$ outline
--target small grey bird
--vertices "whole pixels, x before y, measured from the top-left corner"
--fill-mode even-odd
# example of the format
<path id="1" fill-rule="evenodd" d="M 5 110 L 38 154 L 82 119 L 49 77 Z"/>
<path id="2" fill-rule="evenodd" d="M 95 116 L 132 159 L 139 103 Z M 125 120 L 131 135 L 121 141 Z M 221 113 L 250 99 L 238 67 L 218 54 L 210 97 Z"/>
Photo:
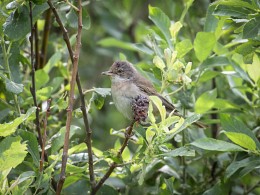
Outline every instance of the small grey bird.
<path id="1" fill-rule="evenodd" d="M 132 64 L 126 61 L 115 61 L 107 72 L 102 72 L 103 75 L 107 75 L 111 77 L 111 89 L 112 97 L 116 107 L 124 116 L 130 120 L 133 120 L 132 102 L 134 98 L 140 95 L 149 99 L 149 96 L 157 96 L 161 99 L 162 103 L 165 107 L 167 112 L 172 112 L 174 109 L 174 115 L 181 116 L 172 104 L 156 91 L 151 82 L 140 74 L 134 67 Z M 194 122 L 199 127 L 205 128 L 205 126 L 198 122 Z"/>

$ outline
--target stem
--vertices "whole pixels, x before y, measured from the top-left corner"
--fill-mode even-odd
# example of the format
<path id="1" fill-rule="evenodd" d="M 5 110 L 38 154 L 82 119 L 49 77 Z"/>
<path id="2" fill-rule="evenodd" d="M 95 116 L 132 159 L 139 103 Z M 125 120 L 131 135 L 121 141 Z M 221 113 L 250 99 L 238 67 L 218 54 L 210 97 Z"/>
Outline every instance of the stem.
<path id="1" fill-rule="evenodd" d="M 92 131 L 90 128 L 88 121 L 88 118 L 86 108 L 83 91 L 81 85 L 78 73 L 76 76 L 77 77 L 76 80 L 78 88 L 80 98 L 81 102 L 81 108 L 83 115 L 83 119 L 85 127 L 87 137 L 86 138 L 86 142 L 88 150 L 89 164 L 89 169 L 90 181 L 92 189 L 95 187 L 95 177 L 94 173 L 93 156 L 91 139 Z M 68 49 L 72 63 L 74 64 L 73 52 L 69 39 L 68 33 L 61 20 L 58 14 L 56 9 L 53 5 L 51 1 L 52 0 L 48 0 L 47 2 L 49 5 L 56 19 L 56 20 L 60 27 L 63 33 L 63 37 Z"/>
<path id="2" fill-rule="evenodd" d="M 113 162 L 110 166 L 108 170 L 105 174 L 100 180 L 92 191 L 91 194 L 92 195 L 96 194 L 99 189 L 100 189 L 103 184 L 109 177 L 112 174 L 113 170 L 119 165 L 115 162 Z M 127 128 L 126 132 L 126 136 L 124 141 L 119 151 L 118 152 L 116 157 L 119 158 L 120 158 L 124 150 L 128 144 L 128 142 L 132 134 L 134 123 L 135 125 L 135 121 L 134 120 L 128 128 Z"/>
<path id="3" fill-rule="evenodd" d="M 33 97 L 34 106 L 37 108 L 36 111 L 36 118 L 35 120 L 36 128 L 38 135 L 38 141 L 40 145 L 42 150 L 44 150 L 43 145 L 41 133 L 40 129 L 39 114 L 39 109 L 37 103 L 36 95 L 35 80 L 35 74 L 34 57 L 34 52 L 33 48 L 34 42 L 34 30 L 35 30 L 33 25 L 32 8 L 32 3 L 33 2 L 29 1 L 30 13 L 29 12 L 30 18 L 31 34 L 30 38 L 31 48 L 31 61 L 32 73 L 31 71 L 32 77 L 32 86 L 30 88 L 31 93 Z"/>
<path id="4" fill-rule="evenodd" d="M 50 112 L 51 99 L 50 99 L 48 100 L 47 101 L 47 108 L 45 116 L 43 123 L 44 127 L 43 140 L 43 149 L 41 155 L 40 168 L 40 172 L 44 171 L 43 170 L 44 157 L 45 151 L 46 137 L 47 135 L 46 131 L 47 133 L 47 127 L 48 119 Z"/>
<path id="5" fill-rule="evenodd" d="M 77 75 L 78 71 L 78 64 L 79 56 L 81 45 L 81 41 L 82 21 L 82 11 L 81 0 L 78 0 L 78 30 L 76 39 L 76 43 L 75 52 L 73 57 L 73 61 L 72 76 L 70 82 L 69 102 L 68 104 L 67 113 L 66 129 L 64 143 L 63 151 L 62 160 L 61 172 L 56 193 L 58 195 L 60 194 L 65 180 L 65 176 L 66 166 L 68 155 L 69 141 L 70 127 L 72 118 L 72 114 L 74 99 L 74 95 L 76 80 Z M 51 0 L 47 1 L 50 2 L 50 1 Z"/>

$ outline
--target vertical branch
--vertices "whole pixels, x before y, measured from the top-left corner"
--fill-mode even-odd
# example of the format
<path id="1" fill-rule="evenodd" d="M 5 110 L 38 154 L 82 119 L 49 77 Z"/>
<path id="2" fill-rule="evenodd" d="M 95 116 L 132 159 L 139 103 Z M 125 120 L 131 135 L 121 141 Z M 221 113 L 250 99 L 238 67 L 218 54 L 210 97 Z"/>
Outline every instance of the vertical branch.
<path id="1" fill-rule="evenodd" d="M 88 114 L 87 116 L 86 106 L 84 98 L 84 94 L 81 85 L 79 76 L 77 73 L 76 80 L 80 98 L 81 104 L 81 109 L 83 114 L 83 118 L 86 132 L 86 143 L 88 151 L 88 157 L 90 181 L 93 190 L 95 186 L 95 179 L 93 161 L 93 156 L 91 139 L 92 135 L 92 132 L 88 122 Z M 68 49 L 69 54 L 72 62 L 74 65 L 74 61 L 72 48 L 70 43 L 68 34 L 67 30 L 64 26 L 57 12 L 56 8 L 55 8 L 50 0 L 47 1 L 55 17 L 57 22 L 59 25 L 63 33 L 63 37 Z"/>
<path id="2" fill-rule="evenodd" d="M 32 13 L 32 4 L 31 0 L 29 1 L 30 13 L 29 12 L 30 19 L 31 35 L 29 39 L 30 39 L 31 47 L 31 64 L 32 72 L 31 70 L 32 80 L 32 86 L 30 88 L 31 93 L 33 97 L 34 106 L 37 108 L 36 111 L 36 118 L 35 120 L 36 128 L 38 135 L 38 141 L 42 149 L 43 150 L 44 150 L 43 145 L 41 133 L 40 129 L 39 114 L 39 109 L 37 103 L 36 95 L 35 80 L 35 74 L 34 57 L 34 48 L 33 50 L 34 44 L 34 29 Z"/>
<path id="3" fill-rule="evenodd" d="M 74 92 L 76 81 L 77 74 L 78 70 L 78 64 L 79 56 L 81 45 L 81 41 L 82 21 L 82 11 L 81 0 L 78 0 L 78 30 L 76 39 L 76 43 L 75 50 L 73 58 L 73 64 L 72 75 L 70 83 L 69 104 L 68 102 L 67 114 L 66 129 L 64 143 L 63 151 L 62 160 L 61 172 L 56 193 L 58 195 L 60 194 L 65 180 L 65 175 L 67 159 L 68 155 L 69 141 L 70 127 L 72 118 L 72 114 L 74 98 Z"/>
<path id="4" fill-rule="evenodd" d="M 39 62 L 39 67 L 41 70 L 44 66 L 46 62 L 46 58 L 47 48 L 49 36 L 50 30 L 51 14 L 52 13 L 50 8 L 46 11 L 45 16 L 45 23 L 43 32 L 43 36 L 41 48 L 41 52 Z"/>
<path id="5" fill-rule="evenodd" d="M 45 151 L 46 138 L 47 134 L 46 131 L 47 133 L 47 125 L 48 119 L 50 112 L 51 99 L 50 99 L 48 100 L 47 101 L 47 107 L 45 117 L 43 123 L 44 128 L 43 137 L 43 147 L 42 147 L 43 149 L 41 153 L 40 168 L 40 172 L 44 171 L 43 170 L 44 157 Z"/>

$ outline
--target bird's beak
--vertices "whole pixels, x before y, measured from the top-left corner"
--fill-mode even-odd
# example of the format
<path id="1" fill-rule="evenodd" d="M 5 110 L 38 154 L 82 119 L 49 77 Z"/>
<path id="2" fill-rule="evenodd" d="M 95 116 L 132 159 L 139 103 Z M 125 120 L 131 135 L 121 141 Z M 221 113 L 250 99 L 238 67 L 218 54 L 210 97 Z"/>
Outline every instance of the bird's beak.
<path id="1" fill-rule="evenodd" d="M 113 72 L 109 70 L 109 71 L 102 72 L 101 74 L 103 75 L 112 76 L 113 74 Z"/>

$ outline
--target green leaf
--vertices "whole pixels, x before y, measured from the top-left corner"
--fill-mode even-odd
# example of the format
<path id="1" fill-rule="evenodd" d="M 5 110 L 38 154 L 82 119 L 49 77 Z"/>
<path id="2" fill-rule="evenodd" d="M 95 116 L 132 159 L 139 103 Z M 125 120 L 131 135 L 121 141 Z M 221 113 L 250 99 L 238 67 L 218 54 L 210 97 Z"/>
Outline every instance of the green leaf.
<path id="1" fill-rule="evenodd" d="M 169 29 L 171 24 L 170 20 L 166 14 L 160 9 L 156 7 L 151 7 L 153 6 L 149 5 L 149 17 L 153 22 L 160 30 L 163 34 L 167 42 L 169 47 L 172 48 L 171 36 L 170 31 Z"/>
<path id="2" fill-rule="evenodd" d="M 34 163 L 38 168 L 39 164 L 40 156 L 38 147 L 38 143 L 37 138 L 34 133 L 28 131 L 22 130 L 21 131 L 20 129 L 19 134 L 22 138 L 24 142 L 25 140 L 27 144 L 28 153 L 29 152 L 32 157 Z"/>
<path id="3" fill-rule="evenodd" d="M 257 5 L 256 5 L 252 3 L 252 4 L 246 1 L 242 0 L 231 0 L 225 1 L 227 0 L 220 0 L 222 1 L 217 1 L 213 4 L 222 5 L 223 5 L 235 7 L 241 7 L 251 9 L 255 11 L 255 9 L 258 9 Z"/>
<path id="4" fill-rule="evenodd" d="M 35 78 L 36 90 L 40 89 L 40 88 L 46 84 L 49 80 L 49 75 L 42 69 L 40 69 L 36 71 L 35 74 Z"/>
<path id="5" fill-rule="evenodd" d="M 158 56 L 156 56 L 153 58 L 153 62 L 157 68 L 158 67 L 161 71 L 164 71 L 165 65 L 164 61 Z"/>
<path id="6" fill-rule="evenodd" d="M 253 160 L 254 157 L 250 157 L 239 161 L 234 161 L 226 168 L 225 175 L 225 179 L 226 179 L 230 178 L 233 174 L 241 168 L 249 165 L 247 164 L 252 160 Z"/>
<path id="7" fill-rule="evenodd" d="M 78 27 L 78 16 L 75 10 L 73 9 L 75 8 L 70 8 L 70 10 L 66 15 L 68 25 L 72 28 L 77 29 Z"/>
<path id="8" fill-rule="evenodd" d="M 207 70 L 204 72 L 203 73 L 199 78 L 199 82 L 205 82 L 211 80 L 211 79 L 216 77 L 216 76 L 220 75 L 220 73 L 216 71 Z"/>
<path id="9" fill-rule="evenodd" d="M 176 38 L 178 33 L 183 26 L 181 22 L 179 20 L 178 22 L 172 23 L 170 27 L 170 31 L 171 35 L 172 38 Z"/>
<path id="10" fill-rule="evenodd" d="M 200 119 L 201 115 L 199 114 L 195 114 L 193 115 L 192 115 L 188 117 L 184 120 L 183 118 L 180 118 L 179 123 L 175 124 L 175 127 L 170 130 L 168 134 L 168 135 L 163 142 L 166 142 L 172 139 L 174 136 L 182 131 L 192 124 Z"/>
<path id="11" fill-rule="evenodd" d="M 30 115 L 36 111 L 36 109 L 37 108 L 33 107 L 29 109 L 26 114 L 22 114 L 22 115 L 11 122 L 10 123 L 0 124 L 0 136 L 6 137 L 6 136 L 10 135 L 15 132 L 18 126 L 27 119 Z"/>
<path id="12" fill-rule="evenodd" d="M 3 171 L 10 168 L 14 168 L 21 163 L 24 159 L 27 153 L 26 150 L 26 144 L 21 144 L 21 139 L 18 135 L 17 137 L 7 137 L 1 141 L 0 146 L 0 171 Z"/>
<path id="13" fill-rule="evenodd" d="M 251 138 L 247 135 L 242 133 L 230 132 L 224 132 L 227 137 L 233 142 L 238 145 L 251 151 L 255 151 L 256 149 L 256 144 L 252 138 Z"/>
<path id="14" fill-rule="evenodd" d="M 111 88 L 93 88 L 94 91 L 103 97 L 110 96 L 111 94 Z"/>
<path id="15" fill-rule="evenodd" d="M 153 105 L 149 103 L 148 112 L 148 117 L 152 124 L 155 124 L 156 120 L 154 115 L 153 112 Z"/>
<path id="16" fill-rule="evenodd" d="M 156 133 L 152 130 L 154 128 L 150 127 L 146 130 L 146 139 L 149 144 L 151 144 L 154 136 L 155 136 Z"/>
<path id="17" fill-rule="evenodd" d="M 94 102 L 95 105 L 98 110 L 99 108 L 99 110 L 103 107 L 104 103 L 104 96 L 101 95 L 97 93 L 93 93 L 91 98 L 90 101 L 90 102 Z"/>
<path id="18" fill-rule="evenodd" d="M 235 70 L 243 80 L 247 81 L 252 84 L 252 82 L 248 75 L 241 67 L 241 66 L 234 61 L 232 60 L 230 60 L 230 63 Z"/>
<path id="19" fill-rule="evenodd" d="M 138 49 L 131 43 L 123 41 L 113 38 L 105 38 L 103 39 L 99 41 L 98 40 L 98 44 L 104 47 L 114 47 L 128 50 L 133 51 L 138 51 Z"/>
<path id="20" fill-rule="evenodd" d="M 35 176 L 35 172 L 33 171 L 27 171 L 25 172 L 24 172 L 15 180 L 10 183 L 12 183 L 9 189 L 12 193 L 13 194 L 17 194 L 15 195 L 22 194 L 26 194 L 26 192 L 30 187 L 30 186 L 34 180 Z"/>
<path id="21" fill-rule="evenodd" d="M 196 56 L 199 60 L 201 62 L 205 60 L 210 54 L 216 43 L 216 39 L 214 33 L 210 32 L 198 32 L 194 41 L 194 48 Z"/>
<path id="22" fill-rule="evenodd" d="M 83 29 L 88 30 L 90 29 L 91 25 L 91 20 L 89 15 L 87 9 L 82 9 L 82 19 Z"/>
<path id="23" fill-rule="evenodd" d="M 212 187 L 204 192 L 202 195 L 217 195 L 224 194 L 222 195 L 226 194 L 225 195 L 229 193 L 230 188 L 230 184 L 229 183 L 225 183 L 219 182 L 217 183 Z"/>
<path id="24" fill-rule="evenodd" d="M 47 73 L 49 73 L 52 68 L 56 66 L 55 65 L 61 61 L 62 56 L 61 52 L 57 52 L 55 53 L 54 53 L 48 61 L 44 68 L 44 71 Z"/>
<path id="25" fill-rule="evenodd" d="M 217 95 L 217 91 L 215 88 L 214 90 L 208 91 L 202 94 L 197 100 L 195 104 L 195 112 L 198 113 L 204 113 L 208 111 L 209 110 L 214 107 L 215 102 Z"/>
<path id="26" fill-rule="evenodd" d="M 51 139 L 52 146 L 51 149 L 51 154 L 54 154 L 63 146 L 64 142 L 66 127 L 62 127 L 59 131 L 59 132 L 54 135 Z M 80 127 L 72 125 L 70 127 L 70 133 L 69 137 L 70 139 L 79 131 Z"/>
<path id="27" fill-rule="evenodd" d="M 192 43 L 189 39 L 186 39 L 182 40 L 183 41 L 177 43 L 176 46 L 177 54 L 179 58 L 181 58 L 185 56 L 193 47 Z"/>
<path id="28" fill-rule="evenodd" d="M 40 5 L 46 2 L 48 0 L 32 0 L 33 3 L 36 4 Z"/>
<path id="29" fill-rule="evenodd" d="M 24 86 L 23 84 L 19 84 L 12 81 L 8 79 L 6 79 L 6 84 L 5 82 L 6 88 L 6 90 L 12 93 L 17 94 L 21 93 L 23 90 Z"/>
<path id="30" fill-rule="evenodd" d="M 19 40 L 23 38 L 23 40 L 30 31 L 30 28 L 29 11 L 26 5 L 22 5 L 12 13 L 10 14 L 5 23 L 3 26 L 4 32 L 4 34 L 8 36 L 11 40 Z"/>
<path id="31" fill-rule="evenodd" d="M 202 149 L 207 150 L 214 151 L 227 152 L 244 151 L 244 149 L 234 144 L 220 140 L 218 140 L 211 138 L 201 138 L 203 139 L 199 139 L 191 143 L 191 145 L 195 146 Z"/>
<path id="32" fill-rule="evenodd" d="M 257 54 L 254 54 L 253 58 L 253 62 L 251 66 L 250 64 L 248 65 L 247 66 L 247 71 L 249 75 L 256 84 L 259 81 L 260 77 L 260 60 Z"/>
<path id="33" fill-rule="evenodd" d="M 41 89 L 36 91 L 36 95 L 38 99 L 38 102 L 39 100 L 44 101 L 50 98 L 51 95 L 53 90 L 53 87 L 49 86 L 47 87 L 45 87 Z"/>
<path id="34" fill-rule="evenodd" d="M 162 105 L 162 103 L 161 99 L 157 96 L 149 96 L 149 98 L 159 111 L 160 112 L 161 120 L 164 121 L 166 117 L 166 110 L 164 105 Z"/>
<path id="35" fill-rule="evenodd" d="M 190 156 L 195 157 L 195 150 L 192 149 L 188 147 L 183 146 L 185 147 L 182 147 L 178 148 L 166 153 L 162 154 L 164 156 L 176 157 L 179 156 Z"/>
<path id="36" fill-rule="evenodd" d="M 260 25 L 260 17 L 257 17 L 250 20 L 250 21 L 246 23 L 243 29 L 243 38 L 246 39 L 251 38 L 255 38 L 259 35 L 260 31 L 259 33 Z"/>
<path id="37" fill-rule="evenodd" d="M 222 5 L 218 5 L 213 13 L 214 15 L 223 16 L 230 16 L 238 18 L 247 18 L 248 16 L 248 14 L 252 13 L 246 8 L 242 7 L 230 6 Z"/>
<path id="38" fill-rule="evenodd" d="M 211 57 L 207 59 L 203 62 L 199 68 L 202 70 L 204 70 L 206 68 L 210 68 L 218 66 L 226 66 L 230 64 L 229 59 L 226 57 L 221 56 L 217 56 L 215 57 Z"/>
<path id="39" fill-rule="evenodd" d="M 52 88 L 52 93 L 56 92 L 59 88 L 61 88 L 63 82 L 64 84 L 64 78 L 62 77 L 56 77 L 52 79 L 47 85 L 51 86 L 53 89 Z"/>
<path id="40" fill-rule="evenodd" d="M 236 109 L 240 110 L 240 107 L 234 104 L 228 100 L 224 99 L 223 99 L 217 98 L 219 99 L 215 99 L 214 109 L 215 108 L 216 108 L 220 110 L 227 109 Z"/>
<path id="41" fill-rule="evenodd" d="M 224 130 L 230 132 L 240 133 L 244 134 L 248 136 L 253 140 L 254 140 L 255 144 L 256 144 L 258 149 L 260 149 L 260 143 L 257 139 L 254 133 L 241 121 L 236 118 L 226 114 L 221 114 L 220 117 L 221 124 Z"/>
<path id="42" fill-rule="evenodd" d="M 218 25 L 218 21 L 219 22 L 218 18 L 213 15 L 214 9 L 215 11 L 216 6 L 215 4 L 211 4 L 208 8 L 207 10 L 206 19 L 204 27 L 204 31 L 207 32 L 215 32 L 216 29 Z"/>

